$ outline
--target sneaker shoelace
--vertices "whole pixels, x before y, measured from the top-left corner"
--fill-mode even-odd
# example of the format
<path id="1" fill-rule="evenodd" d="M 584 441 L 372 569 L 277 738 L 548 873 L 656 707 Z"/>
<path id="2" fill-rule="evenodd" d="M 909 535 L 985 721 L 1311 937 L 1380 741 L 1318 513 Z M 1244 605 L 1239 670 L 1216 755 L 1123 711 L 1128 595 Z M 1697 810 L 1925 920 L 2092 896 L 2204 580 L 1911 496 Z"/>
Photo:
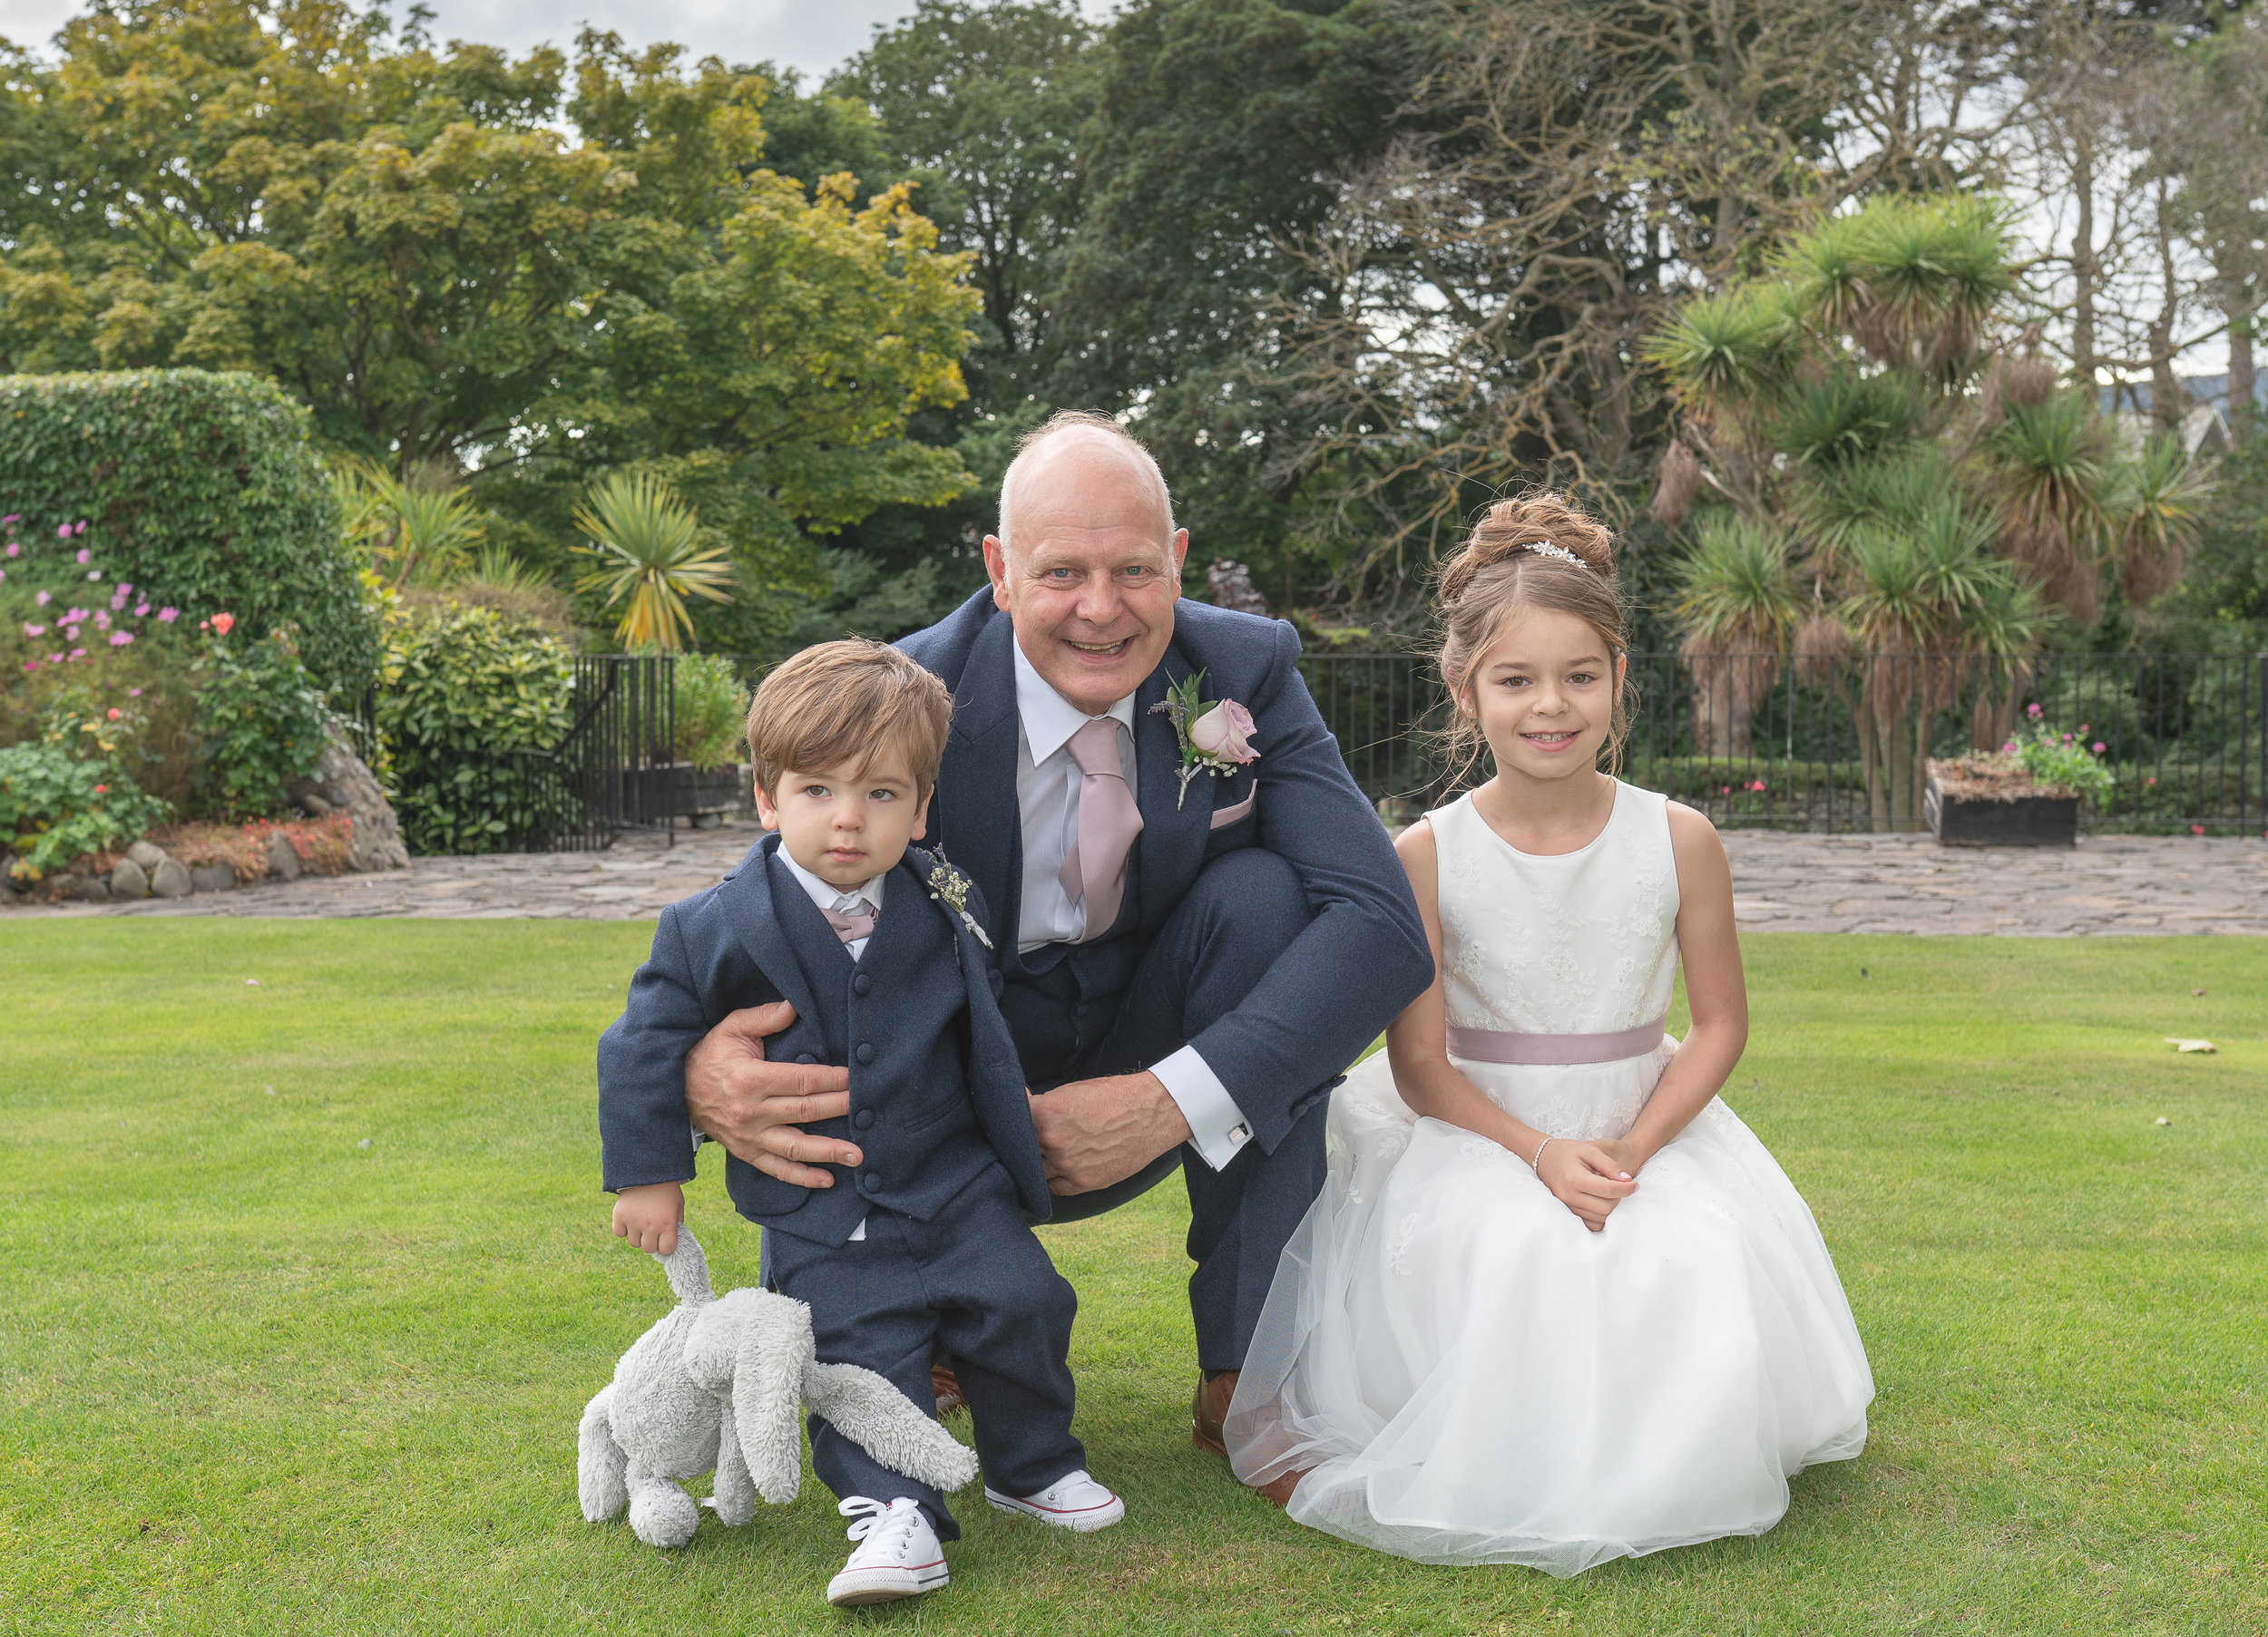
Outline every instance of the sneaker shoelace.
<path id="1" fill-rule="evenodd" d="M 846 1535 L 850 1540 L 864 1543 L 867 1550 L 884 1552 L 901 1561 L 908 1555 L 914 1534 L 922 1515 L 917 1505 L 894 1509 L 892 1504 L 855 1496 L 838 1504 L 838 1515 L 855 1518 Z"/>

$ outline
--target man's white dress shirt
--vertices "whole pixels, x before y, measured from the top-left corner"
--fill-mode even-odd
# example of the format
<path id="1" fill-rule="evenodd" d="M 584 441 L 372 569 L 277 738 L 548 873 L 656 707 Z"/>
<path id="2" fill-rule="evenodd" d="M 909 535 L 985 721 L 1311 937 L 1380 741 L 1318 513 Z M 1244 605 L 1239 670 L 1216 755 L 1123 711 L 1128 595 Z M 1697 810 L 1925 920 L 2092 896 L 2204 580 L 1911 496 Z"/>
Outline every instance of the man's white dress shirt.
<path id="1" fill-rule="evenodd" d="M 1083 775 L 1068 747 L 1070 738 L 1091 719 L 1041 678 L 1018 642 L 1012 642 L 1021 730 L 1017 784 L 1022 849 L 1022 888 L 1017 940 L 1022 953 L 1051 942 L 1077 942 L 1087 931 L 1084 901 L 1074 901 L 1060 878 L 1062 866 L 1076 841 Z M 1250 1125 L 1218 1077 L 1194 1047 L 1186 1046 L 1150 1067 L 1186 1117 L 1197 1153 L 1217 1171 L 1226 1166 L 1250 1136 Z M 1118 723 L 1120 762 L 1129 793 L 1137 792 L 1134 695 L 1129 694 L 1104 714 Z"/>

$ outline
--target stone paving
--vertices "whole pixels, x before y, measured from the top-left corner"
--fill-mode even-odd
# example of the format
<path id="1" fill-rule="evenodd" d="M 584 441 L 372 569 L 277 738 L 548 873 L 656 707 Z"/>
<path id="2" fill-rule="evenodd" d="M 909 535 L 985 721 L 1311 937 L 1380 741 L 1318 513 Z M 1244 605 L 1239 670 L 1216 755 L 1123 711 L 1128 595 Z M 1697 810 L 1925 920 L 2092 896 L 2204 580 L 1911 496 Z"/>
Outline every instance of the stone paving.
<path id="1" fill-rule="evenodd" d="M 2076 850 L 1941 849 L 1930 836 L 1834 836 L 1726 831 L 1742 931 L 2026 935 L 2268 933 L 2268 842 L 2254 839 L 2113 836 L 2084 840 Z M 0 921 L 37 917 L 228 915 L 280 918 L 652 919 L 663 906 L 713 883 L 761 833 L 741 820 L 713 830 L 679 830 L 672 846 L 660 833 L 631 833 L 606 852 L 415 859 L 407 871 L 318 878 L 164 901 L 0 909 Z"/>

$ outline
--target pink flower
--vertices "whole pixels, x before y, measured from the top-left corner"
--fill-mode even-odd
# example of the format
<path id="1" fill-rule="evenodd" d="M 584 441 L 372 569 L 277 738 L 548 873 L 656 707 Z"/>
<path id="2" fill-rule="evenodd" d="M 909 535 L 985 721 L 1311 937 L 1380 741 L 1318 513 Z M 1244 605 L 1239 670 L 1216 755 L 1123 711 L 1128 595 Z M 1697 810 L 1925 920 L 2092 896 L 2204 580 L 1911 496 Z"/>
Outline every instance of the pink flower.
<path id="1" fill-rule="evenodd" d="M 79 628 L 75 623 L 64 626 L 63 634 L 68 640 L 76 640 L 79 635 Z"/>
<path id="2" fill-rule="evenodd" d="M 70 539 L 72 531 L 69 524 L 58 526 L 56 533 L 57 539 L 65 540 Z"/>
<path id="3" fill-rule="evenodd" d="M 27 623 L 23 626 L 24 634 L 28 638 L 36 638 L 44 634 L 47 628 L 44 625 Z"/>
<path id="4" fill-rule="evenodd" d="M 46 656 L 47 662 L 51 664 L 60 664 L 65 661 L 66 656 L 62 652 L 58 651 Z"/>
<path id="5" fill-rule="evenodd" d="M 109 601 L 109 607 L 112 612 L 122 611 L 125 600 L 123 595 L 114 595 Z"/>
<path id="6" fill-rule="evenodd" d="M 228 634 L 232 628 L 234 621 L 232 614 L 225 611 L 212 617 L 210 622 L 213 629 L 219 634 L 224 636 Z"/>
<path id="7" fill-rule="evenodd" d="M 122 648 L 130 644 L 134 640 L 133 633 L 123 631 L 112 632 L 109 639 L 110 645 L 115 648 Z"/>
<path id="8" fill-rule="evenodd" d="M 1188 726 L 1189 745 L 1200 754 L 1244 765 L 1256 759 L 1257 752 L 1252 749 L 1249 741 L 1255 730 L 1255 723 L 1246 707 L 1234 700 L 1221 699 L 1199 716 Z"/>
<path id="9" fill-rule="evenodd" d="M 91 560 L 91 550 L 82 547 L 76 554 L 75 560 L 82 565 L 86 565 Z"/>
<path id="10" fill-rule="evenodd" d="M 179 618 L 179 609 L 167 605 L 159 610 L 157 617 L 161 623 L 171 623 Z"/>
<path id="11" fill-rule="evenodd" d="M 86 650 L 83 648 L 75 648 L 71 650 L 69 658 L 73 659 L 83 658 L 86 655 Z"/>
<path id="12" fill-rule="evenodd" d="M 2044 709 L 2038 703 L 2033 703 L 2028 706 L 2028 716 L 2036 721 L 2044 715 Z"/>
<path id="13" fill-rule="evenodd" d="M 110 707 L 106 712 L 106 719 L 115 721 L 121 719 L 122 712 L 116 707 Z"/>
<path id="14" fill-rule="evenodd" d="M 2106 751 L 2105 742 L 2097 741 L 2092 745 L 2092 750 L 2095 755 L 2100 755 Z"/>
<path id="15" fill-rule="evenodd" d="M 99 629 L 108 629 L 111 623 L 107 611 L 98 610 L 93 614 L 93 620 Z"/>
<path id="16" fill-rule="evenodd" d="M 2017 752 L 2018 745 L 2015 739 L 2011 739 L 2004 745 L 2002 755 L 2011 755 Z"/>
<path id="17" fill-rule="evenodd" d="M 38 667 L 39 662 L 36 658 L 22 661 L 22 669 L 28 673 L 34 671 Z"/>
<path id="18" fill-rule="evenodd" d="M 63 621 L 67 624 L 78 623 L 84 620 L 87 617 L 86 611 L 73 606 L 61 617 Z"/>
<path id="19" fill-rule="evenodd" d="M 83 520 L 75 524 L 73 531 L 83 535 L 88 526 L 86 521 Z"/>
<path id="20" fill-rule="evenodd" d="M 122 599 L 130 595 L 134 589 L 130 582 L 119 582 L 115 588 L 115 595 Z"/>
<path id="21" fill-rule="evenodd" d="M 52 600 L 51 594 L 44 590 L 36 593 L 35 599 L 36 606 L 44 607 Z"/>
<path id="22" fill-rule="evenodd" d="M 129 697 L 139 697 L 142 690 L 139 687 L 132 687 L 127 690 L 127 694 Z"/>
<path id="23" fill-rule="evenodd" d="M 2077 732 L 2083 736 L 2088 732 L 2088 725 L 2085 724 L 2080 724 Z"/>
<path id="24" fill-rule="evenodd" d="M 147 617 L 152 611 L 147 600 L 137 603 L 133 611 L 137 618 Z"/>
<path id="25" fill-rule="evenodd" d="M 2190 833 L 2195 836 L 2203 836 L 2205 833 L 2205 827 L 2200 823 L 2193 823 L 2190 827 Z"/>
<path id="26" fill-rule="evenodd" d="M 93 788 L 95 794 L 107 794 L 109 789 L 108 784 L 98 784 Z"/>
<path id="27" fill-rule="evenodd" d="M 20 546 L 18 542 L 11 541 L 7 544 L 5 555 L 13 559 L 20 554 Z"/>

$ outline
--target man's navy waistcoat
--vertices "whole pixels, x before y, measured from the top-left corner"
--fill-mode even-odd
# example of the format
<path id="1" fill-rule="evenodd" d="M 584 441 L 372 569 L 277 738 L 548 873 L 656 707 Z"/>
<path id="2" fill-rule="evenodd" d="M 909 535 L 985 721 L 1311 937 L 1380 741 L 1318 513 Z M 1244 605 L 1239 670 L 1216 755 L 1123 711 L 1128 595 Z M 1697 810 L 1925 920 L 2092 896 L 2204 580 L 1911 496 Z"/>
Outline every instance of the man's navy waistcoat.
<path id="1" fill-rule="evenodd" d="M 777 835 L 766 836 L 719 885 L 663 911 L 650 959 L 634 975 L 623 1015 L 603 1035 L 598 1051 L 599 1107 L 606 1189 L 690 1178 L 695 1174 L 681 1066 L 684 1055 L 731 1010 L 787 999 L 797 1019 L 763 1043 L 769 1060 L 848 1066 L 851 1113 L 805 1128 L 858 1144 L 865 1162 L 855 1170 L 833 1165 L 834 1187 L 807 1190 L 728 1158 L 727 1189 L 745 1217 L 823 1244 L 841 1244 L 873 1205 L 929 1222 L 992 1160 L 1005 1166 L 1027 1213 L 1043 1220 L 1052 1209 L 1015 1048 L 995 1003 L 999 979 L 992 957 L 952 909 L 930 896 L 934 858 L 913 848 L 890 872 L 873 934 L 855 965 L 833 928 L 775 855 Z M 982 925 L 984 904 L 972 885 L 967 906 Z"/>

